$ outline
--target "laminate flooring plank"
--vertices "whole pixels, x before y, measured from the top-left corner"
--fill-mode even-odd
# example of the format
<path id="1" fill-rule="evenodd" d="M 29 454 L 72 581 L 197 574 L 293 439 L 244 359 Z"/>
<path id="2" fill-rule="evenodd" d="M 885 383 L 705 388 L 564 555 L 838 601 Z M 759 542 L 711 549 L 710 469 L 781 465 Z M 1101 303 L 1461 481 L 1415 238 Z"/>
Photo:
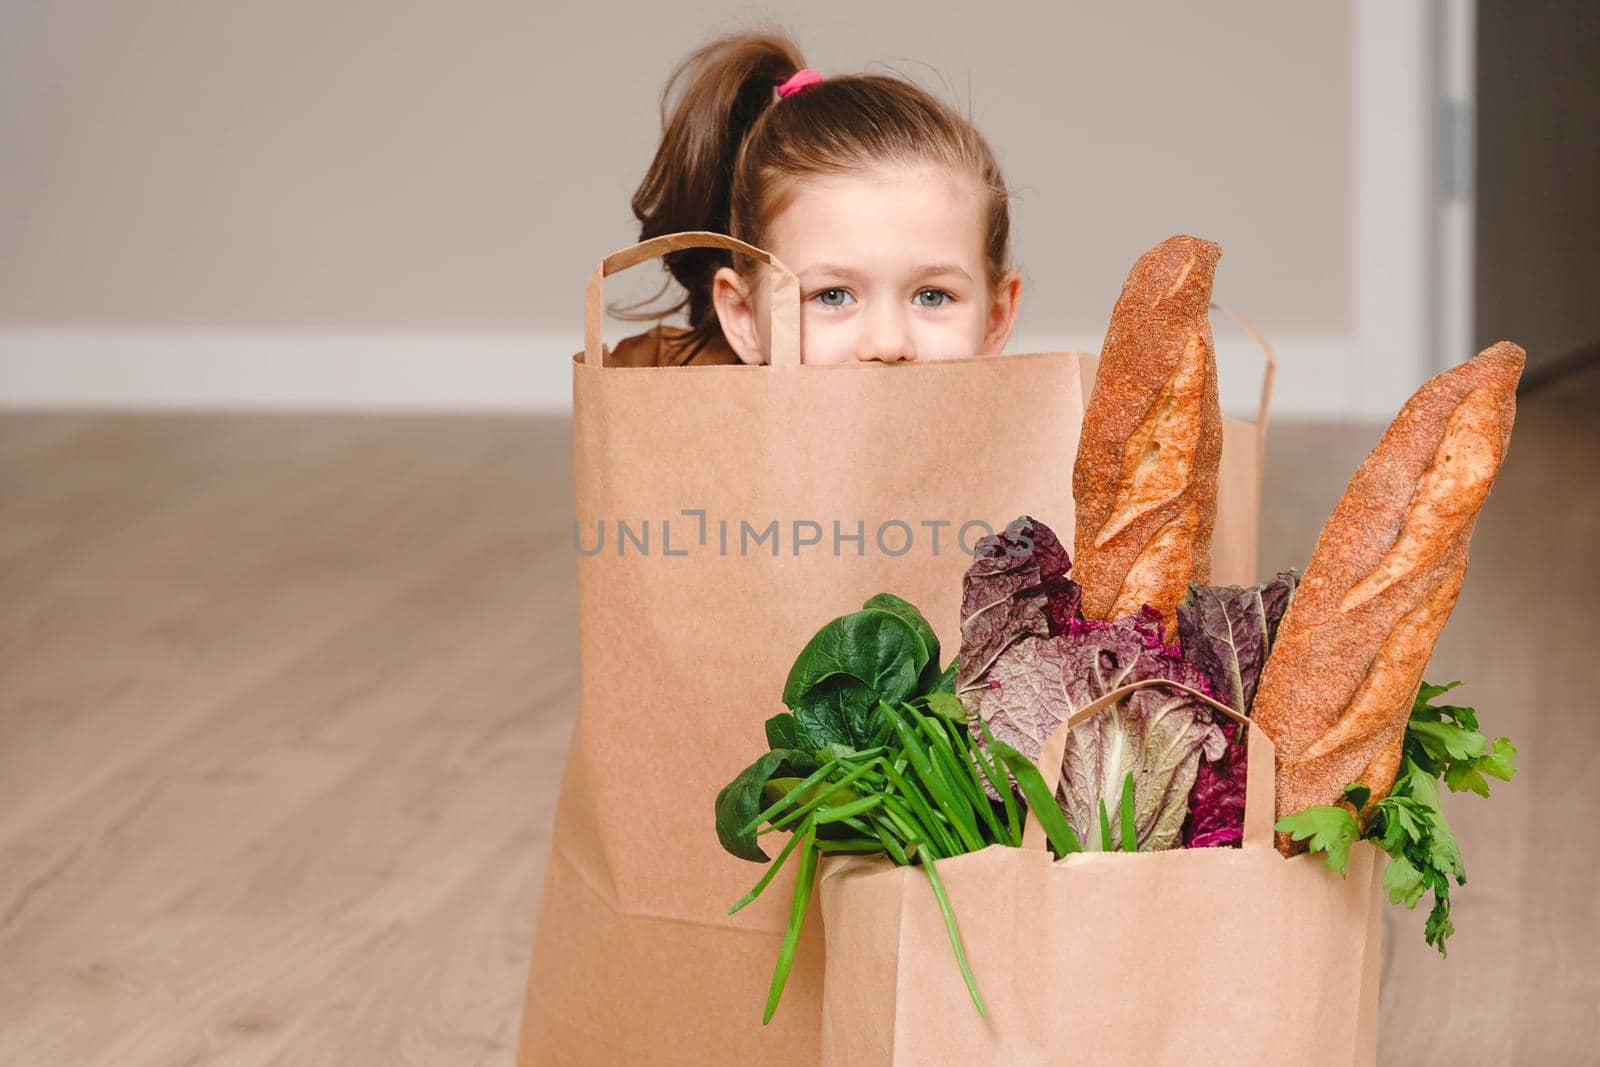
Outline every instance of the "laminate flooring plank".
<path id="1" fill-rule="evenodd" d="M 220 558 L 252 561 L 199 583 L 212 597 L 155 596 L 119 622 L 136 625 L 153 614 L 204 635 L 207 619 L 239 619 L 237 650 L 245 661 L 265 637 L 329 618 L 290 654 L 251 674 L 238 662 L 210 663 L 182 712 L 158 696 L 176 679 L 157 677 L 141 710 L 165 723 L 164 741 L 75 791 L 52 790 L 59 777 L 31 762 L 7 769 L 5 800 L 25 791 L 37 818 L 0 839 L 0 1024 L 0 1051 L 13 1046 L 34 1062 L 119 1062 L 233 1062 L 243 1035 L 261 1041 L 276 1030 L 242 996 L 269 987 L 272 972 L 298 976 L 308 1004 L 326 984 L 325 971 L 361 961 L 361 948 L 426 917 L 458 882 L 518 866 L 542 866 L 538 790 L 523 789 L 532 766 L 558 774 L 575 691 L 569 506 L 542 522 L 528 504 L 549 479 L 560 501 L 561 466 L 540 463 L 545 441 L 508 423 L 435 421 L 419 428 L 365 424 L 349 442 L 357 472 L 382 469 L 385 450 L 401 459 L 384 477 L 286 477 L 274 507 L 313 515 L 285 537 L 269 522 Z M 483 984 L 505 1049 L 513 1038 L 532 916 L 518 908 L 519 937 L 500 934 L 465 961 L 505 958 L 508 965 Z M 32 691 L 71 688 L 73 643 L 119 623 L 75 610 L 63 614 L 80 626 L 26 628 L 30 653 L 63 653 Z M 174 556 L 159 523 L 129 544 L 112 535 L 97 546 L 135 569 Z M 396 987 L 368 995 L 377 1013 L 435 974 L 422 967 L 384 973 Z M 286 584 L 305 590 L 277 619 L 241 610 L 252 597 L 271 597 Z M 74 714 L 35 718 L 90 738 L 97 715 L 69 696 Z M 354 487 L 336 510 L 307 507 L 328 481 Z M 172 657 L 159 640 L 121 666 L 131 674 Z M 214 499 L 173 519 L 178 524 L 227 521 Z M 11 753 L 18 705 L 9 670 L 3 720 Z M 45 746 L 92 765 L 92 746 Z M 361 575 L 369 596 L 351 598 L 342 573 Z M 524 876 L 508 892 L 521 905 L 538 879 Z M 195 1032 L 223 1037 L 185 1051 L 182 1042 Z M 7 642 L 8 667 L 23 656 Z M 101 481 L 84 492 L 113 491 Z"/>
<path id="2" fill-rule="evenodd" d="M 577 661 L 569 422 L 560 418 L 509 417 L 18 414 L 0 414 L 0 1064 L 510 1064 L 561 764 L 576 709 Z M 1448 961 L 1422 944 L 1422 912 L 1385 911 L 1382 1063 L 1600 1063 L 1584 1035 L 1599 989 L 1600 778 L 1589 767 L 1600 741 L 1600 659 L 1588 647 L 1600 573 L 1588 559 L 1600 542 L 1600 381 L 1592 375 L 1525 401 L 1507 465 L 1476 530 L 1468 579 L 1427 675 L 1466 682 L 1457 695 L 1519 745 L 1521 773 L 1488 801 L 1465 794 L 1445 798 L 1468 864 Z M 1269 445 L 1261 539 L 1263 572 L 1306 562 L 1320 526 L 1382 426 L 1278 422 Z"/>

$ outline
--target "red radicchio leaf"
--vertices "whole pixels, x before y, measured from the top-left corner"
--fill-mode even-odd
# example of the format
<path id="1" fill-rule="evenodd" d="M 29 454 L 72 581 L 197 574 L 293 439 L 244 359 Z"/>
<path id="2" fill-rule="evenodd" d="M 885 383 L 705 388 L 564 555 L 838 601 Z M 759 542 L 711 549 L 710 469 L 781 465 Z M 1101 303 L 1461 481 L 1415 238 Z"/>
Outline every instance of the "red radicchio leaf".
<path id="1" fill-rule="evenodd" d="M 1226 737 L 1199 700 L 1169 689 L 1149 688 L 1126 695 L 1100 715 L 1078 725 L 1068 735 L 1058 795 L 1065 816 L 1081 838 L 1093 834 L 1101 802 L 1115 809 L 1125 775 L 1133 773 L 1136 834 L 1140 851 L 1177 847 L 1197 767 L 1204 755 L 1220 756 Z M 985 722 L 995 737 L 1033 759 L 1059 723 L 1100 696 L 1135 680 L 1164 679 L 1202 690 L 1204 678 L 1161 645 L 1159 619 L 1140 614 L 1100 625 L 1075 625 L 1072 632 L 1049 637 L 1028 634 L 1007 645 L 958 693 L 973 720 Z"/>
<path id="2" fill-rule="evenodd" d="M 1242 840 L 1246 778 L 1246 728 L 1230 721 L 1222 725 L 1228 740 L 1223 756 L 1213 761 L 1201 760 L 1189 801 L 1189 811 L 1183 827 L 1182 839 L 1185 848 L 1238 846 Z"/>
<path id="3" fill-rule="evenodd" d="M 1071 564 L 1066 550 L 1049 526 L 1023 515 L 1008 525 L 1005 530 L 980 540 L 964 580 L 961 613 L 962 644 L 957 666 L 958 688 L 984 673 L 1004 649 L 1026 636 L 1052 636 L 1063 631 L 1078 611 L 1079 587 L 1067 577 Z"/>
<path id="4" fill-rule="evenodd" d="M 1206 677 L 1208 694 L 1248 716 L 1259 678 L 1280 621 L 1296 588 L 1297 576 L 1293 571 L 1280 573 L 1273 580 L 1257 587 L 1212 587 L 1192 585 L 1177 614 L 1183 658 Z M 1182 836 L 1185 847 L 1237 846 L 1242 840 L 1246 779 L 1246 728 L 1230 722 L 1223 725 L 1229 741 L 1220 759 L 1201 762 L 1191 794 Z"/>
<path id="5" fill-rule="evenodd" d="M 1046 597 L 1049 632 L 1052 636 L 1065 632 L 1073 620 L 1078 619 L 1081 594 L 1079 585 L 1067 577 L 1071 565 L 1067 551 L 1050 528 L 1044 524 L 1025 516 L 1007 528 L 1007 534 L 1017 531 L 1026 533 L 1033 545 L 1032 559 L 1039 571 L 1039 589 Z"/>

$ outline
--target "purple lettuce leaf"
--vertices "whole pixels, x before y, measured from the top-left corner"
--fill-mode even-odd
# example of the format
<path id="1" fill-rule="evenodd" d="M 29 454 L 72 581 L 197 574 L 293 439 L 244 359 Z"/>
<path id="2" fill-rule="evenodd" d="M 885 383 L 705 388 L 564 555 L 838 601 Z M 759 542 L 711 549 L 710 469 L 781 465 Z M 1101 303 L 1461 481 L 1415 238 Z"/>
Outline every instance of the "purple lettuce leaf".
<path id="1" fill-rule="evenodd" d="M 1205 587 L 1192 585 L 1178 612 L 1179 634 L 1183 658 L 1203 673 L 1210 684 L 1207 690 L 1218 700 L 1249 715 L 1261 672 L 1299 578 L 1288 570 L 1260 587 Z M 1238 845 L 1242 839 L 1246 776 L 1246 729 L 1232 722 L 1222 724 L 1229 741 L 1218 759 L 1203 761 L 1198 769 L 1183 830 L 1184 847 L 1212 847 Z"/>
<path id="2" fill-rule="evenodd" d="M 1300 576 L 1297 570 L 1292 569 L 1280 573 L 1271 581 L 1260 587 L 1268 628 L 1268 645 L 1269 649 L 1275 641 L 1280 623 L 1298 586 Z M 1251 689 L 1253 701 L 1254 685 Z"/>
<path id="3" fill-rule="evenodd" d="M 1074 623 L 1082 621 L 1080 613 L 1081 588 L 1075 581 L 1063 578 L 1047 585 L 1048 609 L 1051 636 L 1067 632 Z"/>
<path id="4" fill-rule="evenodd" d="M 1022 516 L 1007 528 L 1007 532 L 1025 530 L 1032 544 L 1033 558 L 1039 568 L 1041 581 L 1047 584 L 1066 577 L 1071 565 L 1068 553 L 1051 528 L 1045 524 L 1028 516 Z"/>
<path id="5" fill-rule="evenodd" d="M 1278 623 L 1291 598 L 1297 579 L 1291 570 L 1262 585 L 1249 587 L 1192 585 L 1177 610 L 1179 641 L 1184 658 L 1207 676 L 1217 700 L 1247 715 Z"/>
<path id="6" fill-rule="evenodd" d="M 1046 594 L 1051 636 L 1064 632 L 1072 621 L 1080 618 L 1081 587 L 1067 576 L 1071 565 L 1066 549 L 1047 525 L 1027 518 L 1032 525 L 1032 535 L 1040 567 L 1041 591 Z"/>
<path id="7" fill-rule="evenodd" d="M 1079 587 L 1066 577 L 1071 565 L 1065 548 L 1047 525 L 1022 515 L 1001 532 L 980 540 L 964 580 L 961 613 L 962 644 L 957 663 L 957 688 L 985 673 L 1005 647 L 1028 635 L 1047 636 L 1061 631 L 1078 612 Z"/>
<path id="8" fill-rule="evenodd" d="M 981 719 L 997 739 L 1035 758 L 1052 732 L 1078 709 L 1125 683 L 1152 678 L 1168 679 L 1213 695 L 1218 691 L 1209 674 L 1186 660 L 1178 643 L 1165 646 L 1162 617 L 1150 607 L 1113 622 L 1081 618 L 1079 587 L 1069 578 L 1070 562 L 1065 548 L 1048 527 L 1025 515 L 979 544 L 964 583 L 957 691 L 975 724 Z M 1125 775 L 1134 772 L 1137 846 L 1144 851 L 1178 846 L 1202 767 L 1213 768 L 1202 792 L 1223 794 L 1213 807 L 1225 817 L 1229 785 L 1214 779 L 1233 768 L 1226 758 L 1230 735 L 1198 700 L 1170 689 L 1157 687 L 1133 693 L 1071 734 L 1064 757 L 1058 801 L 1081 840 L 1097 841 L 1100 802 L 1115 812 Z M 1258 596 L 1263 624 L 1274 627 L 1288 596 L 1285 588 L 1280 603 L 1271 592 Z"/>
<path id="9" fill-rule="evenodd" d="M 1164 626 L 1161 614 L 1149 605 L 1143 605 L 1137 613 L 1113 621 L 1103 620 L 1091 620 L 1078 617 L 1073 617 L 1063 631 L 1075 636 L 1102 630 L 1118 628 L 1128 629 L 1135 633 L 1146 648 L 1163 654 L 1168 658 L 1177 660 L 1182 658 L 1180 645 L 1177 641 L 1170 645 L 1163 645 Z"/>
<path id="10" fill-rule="evenodd" d="M 1229 722 L 1222 727 L 1227 737 L 1225 751 L 1217 760 L 1204 760 L 1200 763 L 1189 799 L 1189 811 L 1183 827 L 1183 846 L 1188 848 L 1237 846 L 1242 842 L 1246 777 L 1246 732 L 1242 726 Z"/>
<path id="11" fill-rule="evenodd" d="M 1176 847 L 1188 808 L 1188 799 L 1202 755 L 1217 758 L 1225 748 L 1226 738 L 1203 704 L 1183 692 L 1155 687 L 1134 692 L 1072 731 L 1065 751 L 1058 797 L 1065 815 L 1082 840 L 1098 840 L 1098 818 L 1102 799 L 1110 812 L 1117 810 L 1124 777 L 1134 772 L 1137 848 L 1147 851 Z M 1161 677 L 1200 689 L 1204 678 L 1161 646 L 1158 618 L 1152 642 L 1149 620 L 1134 616 L 1049 637 L 1030 633 L 1005 646 L 986 671 L 957 690 L 971 715 L 987 724 L 995 737 L 1033 758 L 1060 723 L 1102 695 L 1130 682 Z"/>

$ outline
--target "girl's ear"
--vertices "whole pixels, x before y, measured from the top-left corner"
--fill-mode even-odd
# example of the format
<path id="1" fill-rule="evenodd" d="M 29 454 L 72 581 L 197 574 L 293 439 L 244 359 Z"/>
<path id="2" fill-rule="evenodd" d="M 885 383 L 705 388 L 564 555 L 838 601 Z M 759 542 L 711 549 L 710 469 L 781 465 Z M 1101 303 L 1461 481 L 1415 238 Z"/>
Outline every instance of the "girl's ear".
<path id="1" fill-rule="evenodd" d="M 1014 327 L 1020 300 L 1021 281 L 1019 273 L 1014 269 L 1004 274 L 992 295 L 986 322 L 983 355 L 1000 355 L 1009 339 Z"/>
<path id="2" fill-rule="evenodd" d="M 763 351 L 756 322 L 756 313 L 749 290 L 743 278 L 731 267 L 720 267 L 714 277 L 712 287 L 712 301 L 725 339 L 741 361 L 747 364 L 763 364 L 768 361 Z"/>

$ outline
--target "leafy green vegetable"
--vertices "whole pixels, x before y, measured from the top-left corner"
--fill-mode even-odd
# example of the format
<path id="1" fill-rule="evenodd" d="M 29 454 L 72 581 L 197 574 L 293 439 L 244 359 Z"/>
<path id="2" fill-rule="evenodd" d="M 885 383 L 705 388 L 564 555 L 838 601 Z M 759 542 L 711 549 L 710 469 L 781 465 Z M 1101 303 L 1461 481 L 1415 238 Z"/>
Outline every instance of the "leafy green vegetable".
<path id="1" fill-rule="evenodd" d="M 1295 841 L 1309 840 L 1308 848 L 1312 851 L 1324 851 L 1327 855 L 1327 866 L 1343 873 L 1346 867 L 1349 848 L 1361 836 L 1354 814 L 1345 808 L 1336 806 L 1318 806 L 1279 820 L 1276 826 L 1277 831 L 1289 833 Z"/>
<path id="2" fill-rule="evenodd" d="M 1069 618 L 1077 616 L 1080 589 L 1066 577 L 1070 565 L 1065 548 L 1045 524 L 1021 515 L 1001 532 L 982 539 L 974 549 L 974 557 L 963 579 L 960 668 L 956 689 L 963 689 L 984 672 L 1007 647 L 1029 634 L 1042 637 L 1061 632 Z"/>
<path id="3" fill-rule="evenodd" d="M 1244 714 L 1249 714 L 1261 672 L 1280 621 L 1294 593 L 1298 578 L 1294 571 L 1284 571 L 1268 582 L 1254 587 L 1191 585 L 1176 611 L 1182 654 L 1209 679 L 1215 699 Z"/>
<path id="4" fill-rule="evenodd" d="M 1438 778 L 1441 774 L 1451 792 L 1471 791 L 1487 798 L 1489 787 L 1484 775 L 1508 782 L 1514 774 L 1516 749 L 1506 737 L 1497 738 L 1490 744 L 1479 731 L 1475 709 L 1468 707 L 1430 704 L 1432 700 L 1461 684 L 1453 681 L 1446 685 L 1423 685 L 1419 691 L 1408 726 L 1404 755 L 1427 775 Z"/>
<path id="5" fill-rule="evenodd" d="M 769 1023 L 776 1011 L 787 978 L 791 970 L 801 928 L 808 907 L 817 867 L 818 853 L 814 847 L 816 830 L 809 825 L 803 830 L 800 848 L 799 870 L 791 906 L 791 915 L 780 950 L 763 1016 L 763 1024 Z"/>
<path id="6" fill-rule="evenodd" d="M 988 746 L 1011 774 L 1043 828 L 1055 854 L 1059 857 L 1082 850 L 1080 839 L 1068 822 L 1038 773 L 1033 760 L 1003 742 L 994 741 L 990 736 Z"/>
<path id="7" fill-rule="evenodd" d="M 928 694 L 924 699 L 926 705 L 929 711 L 953 722 L 966 723 L 966 710 L 964 704 L 952 693 L 941 691 L 935 691 Z"/>
<path id="8" fill-rule="evenodd" d="M 791 838 L 754 887 L 729 910 L 736 911 L 758 898 L 790 856 L 798 854 L 798 871 L 788 924 L 773 976 L 764 1021 L 774 1014 L 792 964 L 820 856 L 828 852 L 885 853 L 897 864 L 923 866 L 944 919 L 955 957 L 980 1015 L 984 1010 L 935 861 L 994 844 L 1020 845 L 1024 826 L 1015 791 L 1044 804 L 1043 821 L 1059 852 L 1078 850 L 1077 842 L 1033 764 L 986 735 L 987 746 L 973 744 L 964 703 L 954 695 L 955 664 L 938 668 L 939 641 L 914 605 L 882 593 L 867 601 L 863 610 L 831 621 L 808 643 L 789 674 L 783 697 L 790 710 L 766 720 L 765 733 L 771 749 L 720 791 L 715 811 L 719 838 L 729 853 L 760 863 L 768 858 L 756 842 L 762 834 L 786 830 Z"/>
<path id="9" fill-rule="evenodd" d="M 806 753 L 788 749 L 775 749 L 762 756 L 743 771 L 719 792 L 716 802 L 716 827 L 719 839 L 725 850 L 743 859 L 764 863 L 770 858 L 758 846 L 753 832 L 746 831 L 744 827 L 760 809 L 763 789 L 769 779 L 816 768 L 815 760 Z"/>
<path id="10" fill-rule="evenodd" d="M 1131 771 L 1124 781 L 1121 802 L 1121 818 L 1120 839 L 1122 851 L 1132 852 L 1137 850 L 1135 794 L 1135 785 Z"/>
<path id="11" fill-rule="evenodd" d="M 1425 893 L 1432 893 L 1433 903 L 1424 925 L 1425 941 L 1444 956 L 1454 928 L 1450 908 L 1450 882 L 1465 886 L 1465 869 L 1457 840 L 1439 805 L 1438 781 L 1442 778 L 1452 791 L 1489 795 L 1486 775 L 1508 782 L 1515 773 L 1516 750 L 1504 736 L 1489 743 L 1479 729 L 1475 709 L 1431 702 L 1460 683 L 1441 685 L 1422 684 L 1415 699 L 1403 741 L 1401 768 L 1388 795 L 1370 804 L 1370 789 L 1357 783 L 1346 787 L 1346 806 L 1320 806 L 1280 819 L 1275 827 L 1300 841 L 1309 838 L 1309 850 L 1326 852 L 1328 867 L 1345 872 L 1349 847 L 1358 838 L 1373 840 L 1390 856 L 1383 881 L 1391 902 L 1413 909 Z M 1356 811 L 1366 820 L 1358 830 Z"/>
<path id="12" fill-rule="evenodd" d="M 1076 835 L 1092 838 L 1101 801 L 1112 807 L 1129 772 L 1134 775 L 1137 840 L 1141 852 L 1176 847 L 1188 809 L 1188 800 L 1202 755 L 1215 759 L 1226 749 L 1226 736 L 1199 699 L 1154 686 L 1128 694 L 1100 714 L 1072 728 L 1063 756 L 1061 804 Z M 1126 683 L 1155 678 L 1177 681 L 1197 689 L 1203 684 L 1196 671 L 1158 648 L 1151 648 L 1133 620 L 1048 637 L 1026 636 L 1006 647 L 986 672 L 961 694 L 975 719 L 986 723 L 996 737 L 1035 760 L 1049 734 L 1081 708 Z"/>
<path id="13" fill-rule="evenodd" d="M 799 695 L 792 707 L 797 729 L 797 740 L 802 747 L 816 749 L 839 745 L 847 748 L 868 747 L 880 739 L 880 724 L 873 721 L 873 712 L 882 698 L 880 690 L 849 677 L 831 676 Z"/>
<path id="14" fill-rule="evenodd" d="M 940 643 L 931 626 L 917 608 L 898 596 L 886 592 L 877 594 L 865 601 L 864 608 L 890 611 L 904 619 L 922 640 L 927 652 L 927 660 L 917 684 L 917 692 L 934 692 L 942 674 L 939 664 L 940 656 Z M 954 670 L 953 663 L 949 672 L 953 686 Z"/>
<path id="15" fill-rule="evenodd" d="M 1476 756 L 1468 763 L 1453 763 L 1445 769 L 1444 776 L 1448 788 L 1454 792 L 1470 791 L 1484 797 L 1489 796 L 1489 786 L 1483 775 L 1488 775 L 1503 781 L 1509 781 L 1516 769 L 1512 761 L 1518 752 L 1506 737 L 1495 739 L 1488 754 Z"/>
<path id="16" fill-rule="evenodd" d="M 1079 614 L 1080 591 L 1067 575 L 1071 567 L 1064 548 L 1046 525 L 1023 515 L 1002 532 L 983 539 L 963 581 L 961 662 L 958 691 L 972 719 L 1030 760 L 1037 759 L 1046 738 L 1075 712 L 1112 690 L 1132 682 L 1163 678 L 1201 691 L 1209 684 L 1199 670 L 1180 658 L 1178 647 L 1163 645 L 1164 621 L 1151 608 L 1114 621 L 1086 621 Z M 1228 738 L 1199 699 L 1152 687 L 1132 693 L 1070 732 L 1063 756 L 1058 799 L 1076 838 L 1093 840 L 1102 807 L 1109 817 L 1127 775 L 1133 774 L 1136 839 L 1139 850 L 1154 851 L 1178 846 L 1202 755 L 1214 761 L 1225 753 Z M 1119 827 L 1111 827 L 1114 841 L 1121 838 Z"/>
<path id="17" fill-rule="evenodd" d="M 811 639 L 792 667 L 783 692 L 783 702 L 793 709 L 805 695 L 831 680 L 863 686 L 877 691 L 884 700 L 898 701 L 911 696 L 921 672 L 937 649 L 930 649 L 923 632 L 932 637 L 925 621 L 920 626 L 906 617 L 906 607 L 895 606 L 894 611 L 884 607 L 871 607 L 830 621 Z"/>
<path id="18" fill-rule="evenodd" d="M 860 748 L 878 743 L 886 736 L 886 725 L 874 717 L 880 701 L 895 703 L 938 686 L 950 672 L 941 672 L 938 665 L 939 643 L 930 625 L 914 606 L 885 592 L 869 599 L 860 611 L 837 618 L 822 627 L 797 657 L 786 681 L 782 700 L 792 711 L 768 721 L 767 734 L 771 746 L 815 751 L 832 745 Z"/>
<path id="19" fill-rule="evenodd" d="M 764 725 L 768 744 L 770 749 L 798 749 L 802 742 L 800 728 L 792 713 L 784 712 L 769 718 Z"/>

